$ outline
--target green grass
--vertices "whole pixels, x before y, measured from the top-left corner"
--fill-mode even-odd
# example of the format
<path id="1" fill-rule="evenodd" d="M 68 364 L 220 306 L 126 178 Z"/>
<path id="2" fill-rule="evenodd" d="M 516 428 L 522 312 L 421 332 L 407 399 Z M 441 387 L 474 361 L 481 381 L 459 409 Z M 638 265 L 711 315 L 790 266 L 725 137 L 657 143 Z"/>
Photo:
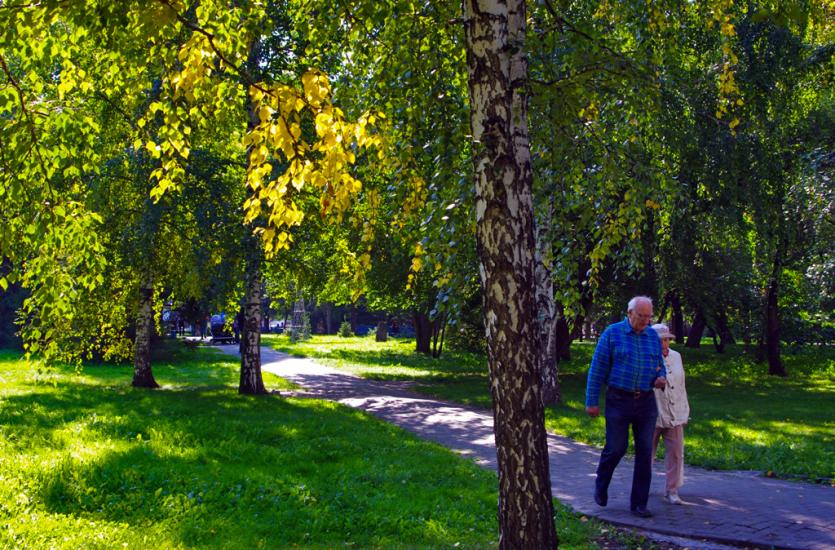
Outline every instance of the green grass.
<path id="1" fill-rule="evenodd" d="M 237 395 L 238 364 L 211 349 L 173 349 L 154 360 L 154 373 L 161 390 L 131 389 L 131 367 L 92 365 L 78 373 L 66 366 L 40 374 L 11 352 L 0 351 L 0 548 L 494 548 L 496 543 L 496 475 L 436 445 L 418 439 L 363 412 L 321 400 L 264 396 L 256 398 Z M 596 548 L 598 540 L 614 541 L 618 548 L 649 547 L 642 538 L 625 534 L 557 507 L 559 531 L 564 548 Z M 267 388 L 290 388 L 287 382 L 265 372 Z"/>
<path id="2" fill-rule="evenodd" d="M 756 470 L 776 475 L 833 483 L 835 475 L 835 350 L 815 348 L 784 351 L 783 356 L 789 375 L 786 379 L 766 376 L 767 365 L 754 363 L 740 346 L 732 346 L 723 354 L 716 354 L 711 346 L 695 350 L 675 346 L 683 355 L 692 417 L 685 431 L 686 463 L 714 469 Z M 324 363 L 368 377 L 380 379 L 414 380 L 419 391 L 441 398 L 486 408 L 490 407 L 485 358 L 470 354 L 445 353 L 438 360 L 414 353 L 414 341 L 398 340 L 378 344 L 371 338 L 341 338 L 334 336 L 317 336 L 307 342 L 291 344 L 286 337 L 269 336 L 265 341 L 277 349 L 316 358 Z M 588 443 L 602 445 L 604 440 L 604 419 L 590 419 L 585 413 L 584 396 L 587 370 L 593 350 L 593 343 L 579 342 L 572 346 L 572 360 L 559 364 L 563 402 L 545 411 L 548 430 Z"/>

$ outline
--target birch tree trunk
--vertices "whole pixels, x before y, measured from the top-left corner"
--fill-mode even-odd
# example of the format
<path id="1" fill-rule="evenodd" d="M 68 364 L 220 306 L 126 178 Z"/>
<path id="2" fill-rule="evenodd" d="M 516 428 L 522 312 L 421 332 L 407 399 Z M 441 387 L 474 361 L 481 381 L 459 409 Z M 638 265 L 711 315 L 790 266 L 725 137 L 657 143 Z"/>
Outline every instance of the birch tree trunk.
<path id="1" fill-rule="evenodd" d="M 558 403 L 560 399 L 556 348 L 556 330 L 557 314 L 551 272 L 545 262 L 549 255 L 550 246 L 546 238 L 550 221 L 550 212 L 541 223 L 536 225 L 535 286 L 536 315 L 540 339 L 541 350 L 539 354 L 542 383 L 543 404 L 548 405 Z"/>
<path id="2" fill-rule="evenodd" d="M 267 393 L 261 371 L 260 343 L 262 314 L 261 309 L 261 269 L 263 254 L 259 238 L 253 235 L 248 235 L 241 244 L 246 248 L 246 258 L 245 293 L 243 309 L 243 325 L 241 331 L 240 351 L 241 359 L 239 394 L 258 395 Z M 246 107 L 248 115 L 247 130 L 251 130 L 259 123 L 259 118 L 249 94 L 247 94 Z M 254 70 L 257 66 L 258 52 L 261 46 L 260 41 L 256 40 L 251 44 L 247 65 L 249 70 Z M 247 153 L 247 164 L 251 156 Z"/>
<path id="3" fill-rule="evenodd" d="M 256 395 L 267 393 L 263 380 L 261 369 L 260 344 L 261 328 L 261 279 L 259 266 L 260 262 L 250 261 L 247 268 L 244 308 L 244 324 L 241 337 L 241 365 L 239 389 L 239 393 L 243 394 Z"/>
<path id="4" fill-rule="evenodd" d="M 155 380 L 152 372 L 151 361 L 151 340 L 153 321 L 153 310 L 152 306 L 153 294 L 153 285 L 149 276 L 140 288 L 140 299 L 136 321 L 136 333 L 134 345 L 134 374 L 132 382 L 132 387 L 153 388 L 158 388 L 159 384 Z"/>
<path id="5" fill-rule="evenodd" d="M 498 464 L 500 548 L 535 549 L 555 548 L 559 542 L 555 530 L 539 363 L 539 335 L 534 312 L 534 234 L 531 189 L 532 180 L 527 125 L 527 63 L 525 55 L 525 3 L 521 0 L 463 0 L 476 195 L 477 245 L 479 256 Z"/>

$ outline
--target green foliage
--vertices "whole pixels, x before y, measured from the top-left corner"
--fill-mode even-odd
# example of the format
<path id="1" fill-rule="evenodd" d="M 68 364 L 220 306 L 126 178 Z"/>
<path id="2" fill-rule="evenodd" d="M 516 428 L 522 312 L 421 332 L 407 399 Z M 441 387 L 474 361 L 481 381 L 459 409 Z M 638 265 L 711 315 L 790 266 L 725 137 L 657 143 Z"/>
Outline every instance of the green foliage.
<path id="1" fill-rule="evenodd" d="M 296 342 L 309 340 L 311 337 L 310 314 L 306 310 L 300 314 L 301 325 L 292 325 L 290 328 L 289 335 L 291 342 Z"/>
<path id="2" fill-rule="evenodd" d="M 338 335 L 341 337 L 349 337 L 353 336 L 352 328 L 350 322 L 344 319 L 340 324 L 338 331 Z"/>

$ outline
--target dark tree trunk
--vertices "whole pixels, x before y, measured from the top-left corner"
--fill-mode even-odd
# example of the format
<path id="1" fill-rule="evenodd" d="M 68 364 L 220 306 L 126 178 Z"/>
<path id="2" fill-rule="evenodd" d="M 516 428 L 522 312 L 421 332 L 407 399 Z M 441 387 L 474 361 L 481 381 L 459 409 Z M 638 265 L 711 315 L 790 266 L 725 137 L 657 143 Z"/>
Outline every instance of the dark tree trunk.
<path id="1" fill-rule="evenodd" d="M 729 326 L 728 321 L 727 312 L 723 309 L 722 309 L 716 313 L 716 332 L 719 338 L 721 347 L 724 351 L 725 346 L 734 344 L 735 340 Z"/>
<path id="2" fill-rule="evenodd" d="M 691 348 L 699 348 L 700 346 L 702 336 L 706 327 L 706 320 L 700 311 L 697 311 L 694 317 L 693 323 L 687 338 L 686 347 Z"/>
<path id="3" fill-rule="evenodd" d="M 431 354 L 431 349 L 432 327 L 428 316 L 421 312 L 415 312 L 413 316 L 416 336 L 416 351 L 420 353 Z"/>
<path id="4" fill-rule="evenodd" d="M 326 334 L 334 334 L 332 316 L 333 305 L 330 303 L 324 303 L 322 307 L 324 316 L 325 326 L 325 330 Z"/>
<path id="5" fill-rule="evenodd" d="M 647 207 L 646 212 L 646 219 L 647 229 L 641 232 L 641 240 L 643 256 L 643 268 L 640 272 L 639 289 L 640 293 L 647 296 L 657 296 L 658 290 L 658 279 L 655 259 L 657 256 L 657 249 L 655 223 L 655 216 L 652 210 Z"/>
<path id="6" fill-rule="evenodd" d="M 379 321 L 376 328 L 375 341 L 380 342 L 386 342 L 388 337 L 388 332 L 387 323 L 384 321 Z"/>
<path id="7" fill-rule="evenodd" d="M 140 289 L 140 300 L 136 323 L 136 333 L 134 347 L 134 374 L 132 382 L 132 387 L 153 388 L 158 388 L 159 384 L 155 380 L 152 372 L 151 359 L 151 339 L 153 328 L 153 310 L 152 306 L 153 294 L 153 284 L 148 280 Z"/>
<path id="8" fill-rule="evenodd" d="M 570 348 L 572 340 L 569 330 L 568 322 L 564 316 L 560 315 L 555 324 L 555 328 L 554 332 L 555 336 L 555 341 L 556 355 L 559 361 L 571 361 L 571 355 Z"/>
<path id="9" fill-rule="evenodd" d="M 524 0 L 492 1 L 464 0 L 463 4 L 467 57 L 473 158 L 476 193 L 477 246 L 480 266 L 497 455 L 499 486 L 498 520 L 499 528 L 499 548 L 545 550 L 557 547 L 541 386 L 540 337 L 535 314 L 534 238 L 531 170 L 527 123 L 527 61 L 525 56 L 526 14 Z"/>
<path id="10" fill-rule="evenodd" d="M 672 325 L 671 329 L 675 336 L 677 344 L 684 341 L 684 317 L 682 311 L 680 299 L 677 293 L 673 292 L 670 297 L 670 302 L 672 314 Z"/>
<path id="11" fill-rule="evenodd" d="M 663 299 L 662 306 L 660 310 L 657 315 L 658 322 L 662 322 L 665 318 L 667 310 L 670 300 L 670 293 L 668 292 Z"/>
<path id="12" fill-rule="evenodd" d="M 349 320 L 353 334 L 357 334 L 357 331 L 359 327 L 358 314 L 357 308 L 352 305 L 348 307 Z"/>
<path id="13" fill-rule="evenodd" d="M 712 328 L 710 330 L 713 343 L 715 349 L 717 353 L 723 353 L 725 348 L 725 342 L 720 339 L 718 333 L 719 332 Z"/>
<path id="14" fill-rule="evenodd" d="M 765 342 L 766 354 L 768 362 L 768 374 L 783 377 L 788 375 L 781 360 L 780 353 L 780 331 L 778 301 L 778 295 L 779 279 L 773 276 L 768 288 L 767 299 L 765 314 Z M 779 272 L 780 266 L 775 264 L 775 272 Z M 774 263 L 779 264 L 779 261 Z"/>

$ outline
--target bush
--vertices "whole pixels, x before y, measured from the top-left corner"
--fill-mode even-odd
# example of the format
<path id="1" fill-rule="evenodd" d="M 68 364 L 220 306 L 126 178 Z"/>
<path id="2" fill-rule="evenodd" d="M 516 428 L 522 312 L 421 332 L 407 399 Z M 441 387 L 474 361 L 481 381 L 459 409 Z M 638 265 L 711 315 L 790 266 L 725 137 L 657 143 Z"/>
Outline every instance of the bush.
<path id="1" fill-rule="evenodd" d="M 290 338 L 291 342 L 310 340 L 312 333 L 311 328 L 310 317 L 309 313 L 305 311 L 301 316 L 301 326 L 292 325 L 290 329 Z"/>
<path id="2" fill-rule="evenodd" d="M 338 332 L 338 335 L 342 337 L 349 337 L 353 336 L 353 333 L 350 322 L 344 319 L 340 325 Z"/>

